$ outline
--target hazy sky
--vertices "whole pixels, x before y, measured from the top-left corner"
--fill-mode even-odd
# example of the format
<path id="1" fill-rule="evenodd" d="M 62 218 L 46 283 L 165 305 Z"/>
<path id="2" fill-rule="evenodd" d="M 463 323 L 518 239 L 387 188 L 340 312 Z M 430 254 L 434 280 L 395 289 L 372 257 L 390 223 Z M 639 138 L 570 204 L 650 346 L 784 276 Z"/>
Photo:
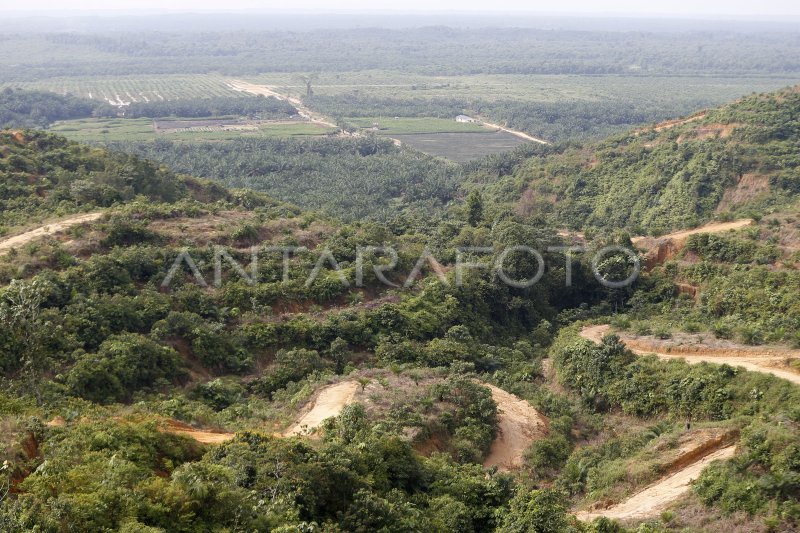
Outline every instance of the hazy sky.
<path id="1" fill-rule="evenodd" d="M 36 11 L 42 13 L 70 10 L 160 10 L 183 11 L 231 11 L 256 9 L 266 11 L 369 11 L 388 10 L 421 11 L 519 11 L 544 13 L 585 15 L 598 14 L 650 15 L 663 14 L 695 16 L 702 15 L 748 16 L 771 17 L 782 15 L 800 16 L 800 3 L 796 0 L 701 0 L 671 0 L 667 2 L 643 2 L 639 0 L 559 0 L 548 2 L 524 0 L 397 0 L 393 2 L 373 0 L 276 0 L 268 1 L 246 0 L 11 0 L 0 0 L 0 10 L 29 12 Z"/>

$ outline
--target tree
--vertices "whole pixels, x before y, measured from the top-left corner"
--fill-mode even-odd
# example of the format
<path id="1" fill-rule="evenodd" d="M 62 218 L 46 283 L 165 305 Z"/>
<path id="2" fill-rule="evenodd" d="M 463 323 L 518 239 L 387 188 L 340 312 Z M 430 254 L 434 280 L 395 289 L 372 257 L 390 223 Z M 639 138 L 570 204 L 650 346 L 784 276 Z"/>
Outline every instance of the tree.
<path id="1" fill-rule="evenodd" d="M 471 226 L 476 227 L 479 225 L 483 218 L 483 201 L 481 193 L 476 189 L 469 193 L 467 200 L 467 221 Z"/>
<path id="2" fill-rule="evenodd" d="M 19 354 L 19 361 L 0 361 L 0 366 L 20 367 L 27 378 L 32 391 L 38 390 L 36 378 L 44 366 L 43 334 L 47 329 L 41 322 L 41 308 L 46 296 L 46 286 L 44 281 L 36 280 L 29 282 L 14 280 L 4 293 L 0 305 L 0 326 L 7 331 L 9 354 Z"/>
<path id="3" fill-rule="evenodd" d="M 306 96 L 309 97 L 313 96 L 312 83 L 318 79 L 319 75 L 318 73 L 312 73 L 307 75 L 301 75 L 300 78 L 306 86 Z"/>
<path id="4" fill-rule="evenodd" d="M 348 349 L 348 343 L 338 336 L 330 345 L 329 354 L 335 365 L 335 370 L 337 374 L 342 374 L 347 363 L 351 355 L 350 351 Z"/>
<path id="5" fill-rule="evenodd" d="M 505 516 L 498 530 L 502 533 L 557 533 L 569 531 L 566 515 L 565 499 L 563 495 L 554 490 L 535 490 L 528 492 L 521 488 L 511 501 L 510 510 Z"/>

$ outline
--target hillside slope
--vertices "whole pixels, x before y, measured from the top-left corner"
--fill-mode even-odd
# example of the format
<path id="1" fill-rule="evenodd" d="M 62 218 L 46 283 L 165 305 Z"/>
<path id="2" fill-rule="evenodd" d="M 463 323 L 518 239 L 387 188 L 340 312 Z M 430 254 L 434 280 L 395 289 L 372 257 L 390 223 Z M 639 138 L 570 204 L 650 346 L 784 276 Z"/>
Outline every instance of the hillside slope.
<path id="1" fill-rule="evenodd" d="M 716 216 L 759 214 L 781 208 L 800 194 L 800 156 L 796 149 L 800 139 L 800 85 L 774 93 L 755 95 L 722 107 L 610 138 L 600 143 L 565 150 L 560 154 L 529 159 L 517 167 L 512 176 L 489 188 L 495 196 L 524 215 L 546 214 L 557 224 L 575 229 L 627 229 L 633 234 L 655 234 L 696 226 Z"/>

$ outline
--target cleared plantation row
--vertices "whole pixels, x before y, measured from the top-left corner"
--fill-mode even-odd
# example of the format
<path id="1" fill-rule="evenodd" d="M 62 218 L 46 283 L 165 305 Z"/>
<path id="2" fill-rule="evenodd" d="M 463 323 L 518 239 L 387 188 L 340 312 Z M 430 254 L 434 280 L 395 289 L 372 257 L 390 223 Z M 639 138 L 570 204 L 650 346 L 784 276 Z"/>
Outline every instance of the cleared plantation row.
<path id="1" fill-rule="evenodd" d="M 680 77 L 600 75 L 596 76 L 489 74 L 443 76 L 383 70 L 362 70 L 364 71 L 321 72 L 313 86 L 315 94 L 337 96 L 357 94 L 363 96 L 403 99 L 432 99 L 449 98 L 526 101 L 539 102 L 587 101 L 592 102 L 610 99 L 641 99 L 643 94 L 655 99 L 661 96 L 676 100 L 692 95 L 694 99 L 718 99 L 722 102 L 736 98 L 748 92 L 776 89 L 790 83 L 791 78 L 781 76 L 769 77 Z M 297 74 L 277 72 L 242 77 L 249 82 L 273 86 L 280 92 L 296 96 L 305 95 L 305 86 Z"/>
<path id="2" fill-rule="evenodd" d="M 113 105 L 122 105 L 133 102 L 146 102 L 193 98 L 205 98 L 217 96 L 234 97 L 246 97 L 247 95 L 233 90 L 225 83 L 226 77 L 210 74 L 182 75 L 131 77 L 63 78 L 58 78 L 26 83 L 18 83 L 13 86 L 28 89 L 43 90 L 63 94 L 68 94 L 107 102 Z"/>

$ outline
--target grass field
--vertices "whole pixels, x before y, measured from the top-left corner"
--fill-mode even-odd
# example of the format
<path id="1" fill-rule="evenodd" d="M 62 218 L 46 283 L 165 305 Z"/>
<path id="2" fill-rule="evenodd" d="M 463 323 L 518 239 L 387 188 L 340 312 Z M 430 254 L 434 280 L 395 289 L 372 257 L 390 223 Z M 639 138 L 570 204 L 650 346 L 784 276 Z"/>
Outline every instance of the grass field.
<path id="1" fill-rule="evenodd" d="M 378 128 L 376 133 L 386 135 L 418 134 L 433 133 L 485 133 L 489 131 L 486 127 L 476 123 L 456 123 L 455 118 L 449 119 L 438 118 L 376 117 L 354 117 L 345 119 L 346 122 L 370 131 L 376 123 Z"/>
<path id="2" fill-rule="evenodd" d="M 227 129 L 208 127 L 209 131 L 200 131 L 194 128 L 189 131 L 181 131 L 169 130 L 156 132 L 152 119 L 142 118 L 135 119 L 117 118 L 114 119 L 83 119 L 57 122 L 51 126 L 50 130 L 73 140 L 85 142 L 136 141 L 152 141 L 156 139 L 182 140 L 189 141 L 230 140 L 245 137 L 279 137 L 321 135 L 334 131 L 332 128 L 326 128 L 316 124 L 304 122 L 255 123 L 252 129 Z M 198 121 L 194 120 L 195 126 Z"/>
<path id="3" fill-rule="evenodd" d="M 410 147 L 430 155 L 441 157 L 458 162 L 464 162 L 513 149 L 529 142 L 506 132 L 501 131 L 497 132 L 475 133 L 431 133 L 399 135 L 392 136 Z"/>

